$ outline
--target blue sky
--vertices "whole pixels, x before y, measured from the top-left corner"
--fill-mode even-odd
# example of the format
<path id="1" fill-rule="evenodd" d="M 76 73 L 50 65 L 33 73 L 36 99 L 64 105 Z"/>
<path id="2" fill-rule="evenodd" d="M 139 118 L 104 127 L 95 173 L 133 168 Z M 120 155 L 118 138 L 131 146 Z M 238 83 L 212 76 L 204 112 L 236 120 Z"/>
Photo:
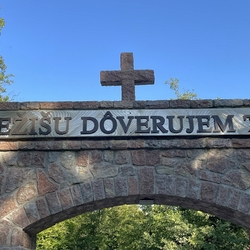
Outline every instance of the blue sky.
<path id="1" fill-rule="evenodd" d="M 230 98 L 250 98 L 250 0 L 178 0 L 93 0 L 89 1 L 77 0 L 68 1 L 50 0 L 37 1 L 31 0 L 6 0 L 1 3 L 0 17 L 5 18 L 6 24 L 0 37 L 0 53 L 4 58 L 8 68 L 8 72 L 15 75 L 15 82 L 7 91 L 16 94 L 15 101 L 84 101 L 121 100 L 121 87 L 101 87 L 99 74 L 101 70 L 119 70 L 120 66 L 119 58 L 121 52 L 133 52 L 135 69 L 153 69 L 155 73 L 155 85 L 136 86 L 136 100 L 161 100 L 175 98 L 174 94 L 164 82 L 171 77 L 178 78 L 180 82 L 180 88 L 194 90 L 201 99 Z"/>

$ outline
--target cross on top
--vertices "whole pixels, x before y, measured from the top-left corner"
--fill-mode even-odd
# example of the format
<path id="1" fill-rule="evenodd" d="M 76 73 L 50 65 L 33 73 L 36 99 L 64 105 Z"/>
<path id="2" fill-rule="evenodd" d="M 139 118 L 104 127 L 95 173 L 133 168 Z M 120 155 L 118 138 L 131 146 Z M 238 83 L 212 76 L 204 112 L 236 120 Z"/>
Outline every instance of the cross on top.
<path id="1" fill-rule="evenodd" d="M 152 70 L 134 70 L 134 64 L 133 53 L 121 53 L 120 60 L 120 66 L 121 70 L 107 71 L 101 71 L 100 74 L 100 79 L 102 86 L 122 86 L 122 100 L 125 101 L 134 101 L 135 99 L 135 85 L 143 85 L 154 84 L 154 71 Z"/>

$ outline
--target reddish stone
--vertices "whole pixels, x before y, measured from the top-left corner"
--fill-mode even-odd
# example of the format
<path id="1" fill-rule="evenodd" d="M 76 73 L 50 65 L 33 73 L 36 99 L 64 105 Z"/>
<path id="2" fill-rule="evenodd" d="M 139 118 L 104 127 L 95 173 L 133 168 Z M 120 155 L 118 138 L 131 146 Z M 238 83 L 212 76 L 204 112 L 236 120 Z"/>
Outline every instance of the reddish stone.
<path id="1" fill-rule="evenodd" d="M 14 228 L 12 233 L 11 240 L 11 246 L 14 246 L 18 248 L 16 249 L 20 249 L 20 247 L 23 247 L 27 249 L 31 249 L 32 245 L 32 238 L 21 229 Z M 14 247 L 10 248 L 13 249 L 13 248 Z"/>
<path id="2" fill-rule="evenodd" d="M 25 180 L 27 180 L 31 179 L 35 177 L 35 172 L 33 169 L 23 168 L 18 168 L 14 167 L 12 168 L 8 168 L 6 176 L 6 192 L 10 192 L 21 186 Z"/>
<path id="3" fill-rule="evenodd" d="M 17 160 L 19 168 L 20 167 L 31 167 L 31 161 L 33 153 L 34 152 L 19 152 L 18 156 L 18 160 Z"/>
<path id="4" fill-rule="evenodd" d="M 0 220 L 0 246 L 4 246 L 5 244 L 5 246 L 9 245 L 9 239 L 11 235 L 13 225 L 9 222 L 5 220 Z"/>
<path id="5" fill-rule="evenodd" d="M 139 191 L 138 193 L 138 181 L 137 177 L 133 176 L 129 176 L 128 179 L 128 194 L 131 195 L 138 195 Z"/>
<path id="6" fill-rule="evenodd" d="M 132 153 L 132 163 L 137 166 L 145 166 L 146 163 L 145 150 L 134 150 Z"/>
<path id="7" fill-rule="evenodd" d="M 98 109 L 100 104 L 99 102 L 95 101 L 86 101 L 82 102 L 73 102 L 73 108 L 76 109 Z"/>
<path id="8" fill-rule="evenodd" d="M 73 102 L 40 102 L 40 109 L 61 109 L 59 110 L 64 109 L 72 109 L 73 107 Z"/>
<path id="9" fill-rule="evenodd" d="M 16 196 L 17 202 L 20 204 L 22 204 L 30 200 L 36 196 L 37 194 L 37 190 L 36 186 L 34 182 L 30 182 L 21 187 L 19 189 Z"/>
<path id="10" fill-rule="evenodd" d="M 139 186 L 140 194 L 144 194 L 148 195 L 150 194 L 154 194 L 154 168 L 146 167 L 138 170 Z"/>
<path id="11" fill-rule="evenodd" d="M 155 166 L 159 164 L 161 160 L 160 157 L 160 151 L 158 150 L 147 150 L 145 154 L 146 160 L 146 165 L 149 166 Z"/>
<path id="12" fill-rule="evenodd" d="M 15 224 L 21 227 L 22 228 L 24 228 L 30 224 L 30 223 L 24 209 L 23 208 L 19 208 L 19 209 L 14 211 L 11 215 L 8 216 L 11 221 Z"/>
<path id="13" fill-rule="evenodd" d="M 109 143 L 106 139 L 106 141 L 97 141 L 83 140 L 81 143 L 81 148 L 84 149 L 105 149 L 109 147 Z"/>
<path id="14" fill-rule="evenodd" d="M 9 151 L 13 150 L 17 150 L 19 149 L 19 145 L 17 141 L 13 142 L 1 141 L 0 144 L 0 150 L 5 150 L 3 151 L 7 150 Z"/>
<path id="15" fill-rule="evenodd" d="M 113 149 L 126 149 L 128 148 L 128 144 L 127 140 L 111 140 L 110 143 L 110 148 Z"/>
<path id="16" fill-rule="evenodd" d="M 133 149 L 144 148 L 145 146 L 145 140 L 137 139 L 139 140 L 132 140 L 128 141 L 128 148 Z"/>
<path id="17" fill-rule="evenodd" d="M 1 218 L 12 212 L 13 210 L 17 208 L 17 205 L 15 201 L 13 196 L 11 195 L 12 196 L 5 197 L 0 199 L 0 218 Z"/>
<path id="18" fill-rule="evenodd" d="M 98 150 L 94 150 L 90 152 L 89 157 L 89 164 L 99 163 L 102 162 L 103 158 L 103 156 L 102 151 Z"/>
<path id="19" fill-rule="evenodd" d="M 32 152 L 32 158 L 31 163 L 32 167 L 40 168 L 44 168 L 45 166 L 45 159 L 46 155 L 45 152 L 39 152 L 35 151 L 37 152 Z"/>
<path id="20" fill-rule="evenodd" d="M 63 210 L 67 209 L 73 206 L 72 198 L 71 196 L 70 189 L 68 188 L 66 189 L 60 190 L 56 193 L 58 193 L 58 197 L 61 204 Z"/>
<path id="21" fill-rule="evenodd" d="M 250 176 L 244 172 L 243 172 L 239 170 L 232 170 L 234 171 L 230 171 L 225 174 L 224 175 L 222 178 L 222 183 L 233 186 L 240 189 L 245 190 L 249 188 L 250 186 Z"/>
<path id="22" fill-rule="evenodd" d="M 239 203 L 240 197 L 240 191 L 233 189 L 229 189 L 228 207 L 232 208 L 233 209 L 237 208 Z"/>
<path id="23" fill-rule="evenodd" d="M 161 152 L 162 157 L 173 158 L 185 158 L 186 154 L 186 151 L 177 149 L 173 149 L 175 150 L 165 150 Z"/>
<path id="24" fill-rule="evenodd" d="M 42 170 L 38 170 L 37 173 L 38 190 L 39 195 L 44 195 L 44 194 L 56 191 L 58 188 L 58 186 L 50 181 L 43 171 Z"/>
<path id="25" fill-rule="evenodd" d="M 75 163 L 79 166 L 87 167 L 89 162 L 89 151 L 80 151 L 77 155 L 77 163 Z"/>

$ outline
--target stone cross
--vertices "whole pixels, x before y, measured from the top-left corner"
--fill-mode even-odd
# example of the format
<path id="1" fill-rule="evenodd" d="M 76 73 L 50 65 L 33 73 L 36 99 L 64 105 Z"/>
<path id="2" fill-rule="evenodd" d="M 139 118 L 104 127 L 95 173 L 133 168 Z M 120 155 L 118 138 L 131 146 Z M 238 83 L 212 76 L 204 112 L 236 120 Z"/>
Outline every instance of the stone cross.
<path id="1" fill-rule="evenodd" d="M 102 86 L 122 86 L 122 101 L 134 101 L 135 99 L 135 85 L 141 85 L 154 84 L 154 71 L 152 70 L 134 70 L 134 64 L 133 53 L 121 53 L 120 60 L 120 66 L 121 70 L 107 71 L 101 71 L 100 74 L 100 79 Z"/>

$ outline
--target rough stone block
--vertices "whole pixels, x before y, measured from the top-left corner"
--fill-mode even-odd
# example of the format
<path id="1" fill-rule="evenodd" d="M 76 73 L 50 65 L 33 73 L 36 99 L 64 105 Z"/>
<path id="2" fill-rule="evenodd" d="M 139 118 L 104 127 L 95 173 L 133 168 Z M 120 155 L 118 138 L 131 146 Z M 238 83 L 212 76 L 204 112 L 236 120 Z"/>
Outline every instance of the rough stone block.
<path id="1" fill-rule="evenodd" d="M 128 194 L 131 195 L 138 195 L 139 191 L 138 190 L 138 181 L 137 177 L 133 176 L 129 176 L 128 179 Z"/>
<path id="2" fill-rule="evenodd" d="M 54 193 L 49 193 L 45 195 L 48 206 L 49 209 L 51 214 L 54 214 L 59 212 L 62 211 L 62 207 L 57 195 L 56 192 L 52 192 Z"/>
<path id="3" fill-rule="evenodd" d="M 127 180 L 125 177 L 116 177 L 115 179 L 114 177 L 114 182 L 115 192 L 116 196 L 126 196 L 128 195 L 128 191 Z"/>
<path id="4" fill-rule="evenodd" d="M 138 170 L 139 186 L 140 194 L 148 195 L 153 194 L 154 194 L 155 190 L 154 189 L 154 168 L 150 167 L 145 167 Z"/>

